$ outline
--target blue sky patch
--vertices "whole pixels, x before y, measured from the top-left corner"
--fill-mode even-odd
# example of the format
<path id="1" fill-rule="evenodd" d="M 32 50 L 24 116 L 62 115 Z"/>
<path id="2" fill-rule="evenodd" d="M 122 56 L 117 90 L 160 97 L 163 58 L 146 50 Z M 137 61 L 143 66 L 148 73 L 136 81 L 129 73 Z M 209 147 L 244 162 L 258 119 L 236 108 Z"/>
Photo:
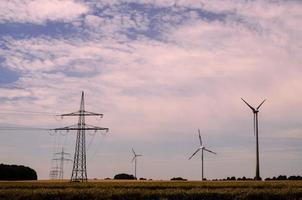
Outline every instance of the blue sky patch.
<path id="1" fill-rule="evenodd" d="M 55 37 L 64 36 L 77 33 L 77 29 L 71 24 L 70 23 L 56 22 L 48 22 L 44 25 L 27 23 L 5 23 L 0 24 L 0 37 L 3 36 L 8 36 L 13 37 L 18 39 L 31 38 L 42 36 L 46 36 Z"/>
<path id="2" fill-rule="evenodd" d="M 4 60 L 0 58 L 0 86 L 3 85 L 12 83 L 16 82 L 19 79 L 20 75 L 19 73 L 10 69 L 6 68 L 2 66 L 3 61 Z"/>

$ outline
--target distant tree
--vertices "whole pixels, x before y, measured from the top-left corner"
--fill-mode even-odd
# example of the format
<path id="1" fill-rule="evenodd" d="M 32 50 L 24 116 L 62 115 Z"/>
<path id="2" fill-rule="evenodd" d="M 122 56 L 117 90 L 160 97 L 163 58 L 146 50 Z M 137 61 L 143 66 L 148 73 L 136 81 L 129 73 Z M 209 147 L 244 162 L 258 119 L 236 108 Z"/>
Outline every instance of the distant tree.
<path id="1" fill-rule="evenodd" d="M 31 168 L 25 166 L 19 165 L 12 165 L 0 164 L 0 180 L 14 181 L 15 180 L 37 180 L 37 175 L 36 171 Z"/>
<path id="2" fill-rule="evenodd" d="M 300 176 L 292 176 L 288 177 L 288 180 L 302 180 L 302 177 Z"/>
<path id="3" fill-rule="evenodd" d="M 258 178 L 254 177 L 254 180 L 257 181 L 261 181 L 263 179 L 260 177 Z"/>
<path id="4" fill-rule="evenodd" d="M 287 180 L 287 176 L 285 175 L 279 175 L 277 178 L 277 180 Z"/>
<path id="5" fill-rule="evenodd" d="M 132 175 L 131 175 L 124 173 L 120 173 L 122 174 L 118 174 L 114 176 L 114 179 L 125 180 L 136 180 L 136 178 Z"/>
<path id="6" fill-rule="evenodd" d="M 254 180 L 251 178 L 247 178 L 244 176 L 241 178 L 237 178 L 238 181 L 245 181 Z"/>
<path id="7" fill-rule="evenodd" d="M 283 180 L 302 180 L 302 177 L 300 176 L 291 176 L 287 177 L 286 175 L 280 175 L 277 177 L 274 176 L 273 178 L 269 178 L 269 177 L 264 180 L 268 181 Z"/>
<path id="8" fill-rule="evenodd" d="M 148 180 L 145 178 L 139 178 L 139 180 Z"/>
<path id="9" fill-rule="evenodd" d="M 169 180 L 174 181 L 186 181 L 188 180 L 181 177 L 174 177 Z"/>

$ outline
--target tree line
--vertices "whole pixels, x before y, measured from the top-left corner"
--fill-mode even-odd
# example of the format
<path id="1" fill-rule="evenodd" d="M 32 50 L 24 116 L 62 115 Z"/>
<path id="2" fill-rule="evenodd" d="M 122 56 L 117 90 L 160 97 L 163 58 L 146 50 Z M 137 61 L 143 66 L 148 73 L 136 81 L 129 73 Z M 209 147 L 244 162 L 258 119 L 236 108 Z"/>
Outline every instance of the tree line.
<path id="1" fill-rule="evenodd" d="M 302 180 L 302 176 L 293 176 L 279 175 L 280 176 L 269 178 L 265 178 L 265 181 L 284 180 Z M 250 178 L 244 177 L 246 176 L 236 178 L 235 176 L 231 176 L 233 177 L 229 177 L 222 179 L 218 179 L 208 180 L 210 181 L 250 181 L 255 180 L 254 178 Z M 124 173 L 119 174 L 115 175 L 113 179 L 117 179 L 132 180 L 136 180 L 136 178 L 132 175 Z M 174 177 L 169 180 L 173 181 L 187 181 L 187 179 L 180 177 Z M 140 178 L 140 180 L 147 180 L 144 178 Z M 107 178 L 108 180 L 111 178 Z M 208 179 L 205 179 L 203 180 L 207 180 Z M 152 180 L 151 178 L 150 180 Z"/>

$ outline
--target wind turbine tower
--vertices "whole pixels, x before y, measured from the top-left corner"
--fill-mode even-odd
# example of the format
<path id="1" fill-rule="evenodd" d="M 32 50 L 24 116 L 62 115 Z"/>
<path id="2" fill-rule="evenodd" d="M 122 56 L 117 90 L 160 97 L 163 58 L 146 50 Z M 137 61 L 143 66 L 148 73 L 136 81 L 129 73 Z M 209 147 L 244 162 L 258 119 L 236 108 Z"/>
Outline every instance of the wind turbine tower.
<path id="1" fill-rule="evenodd" d="M 252 107 L 249 103 L 242 98 L 241 98 L 244 103 L 252 110 L 254 117 L 253 121 L 254 125 L 254 136 L 256 136 L 256 171 L 255 180 L 261 180 L 260 173 L 259 155 L 259 146 L 258 129 L 258 113 L 260 108 L 266 100 L 266 99 L 262 101 L 257 108 Z"/>
<path id="2" fill-rule="evenodd" d="M 206 148 L 202 145 L 202 141 L 200 131 L 198 128 L 199 137 L 199 141 L 200 145 L 196 150 L 189 158 L 189 160 L 193 157 L 201 150 L 201 176 L 202 180 L 201 178 L 202 182 L 204 179 L 204 151 L 205 151 L 209 152 L 213 154 L 218 154 Z"/>
<path id="3" fill-rule="evenodd" d="M 143 155 L 137 154 L 136 153 L 132 147 L 133 156 L 134 155 L 132 159 L 132 163 L 134 160 L 135 166 L 135 178 L 137 178 L 137 158 Z"/>

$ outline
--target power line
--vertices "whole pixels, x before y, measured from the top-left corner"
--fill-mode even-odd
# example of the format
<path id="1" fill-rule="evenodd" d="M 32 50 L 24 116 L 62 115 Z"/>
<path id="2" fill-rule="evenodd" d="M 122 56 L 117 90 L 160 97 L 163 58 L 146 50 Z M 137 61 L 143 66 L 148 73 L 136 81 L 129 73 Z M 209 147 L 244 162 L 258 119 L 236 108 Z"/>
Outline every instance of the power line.
<path id="1" fill-rule="evenodd" d="M 30 114 L 35 115 L 50 115 L 52 116 L 59 115 L 59 113 L 49 112 L 33 111 L 25 111 L 15 110 L 5 109 L 5 112 L 0 112 L 0 115 L 12 115 L 16 114 L 17 115 L 22 114 L 26 115 Z"/>
<path id="2" fill-rule="evenodd" d="M 0 127 L 0 131 L 12 131 L 16 130 L 29 131 L 42 131 L 40 130 L 50 131 L 51 129 L 46 128 L 30 127 Z"/>

